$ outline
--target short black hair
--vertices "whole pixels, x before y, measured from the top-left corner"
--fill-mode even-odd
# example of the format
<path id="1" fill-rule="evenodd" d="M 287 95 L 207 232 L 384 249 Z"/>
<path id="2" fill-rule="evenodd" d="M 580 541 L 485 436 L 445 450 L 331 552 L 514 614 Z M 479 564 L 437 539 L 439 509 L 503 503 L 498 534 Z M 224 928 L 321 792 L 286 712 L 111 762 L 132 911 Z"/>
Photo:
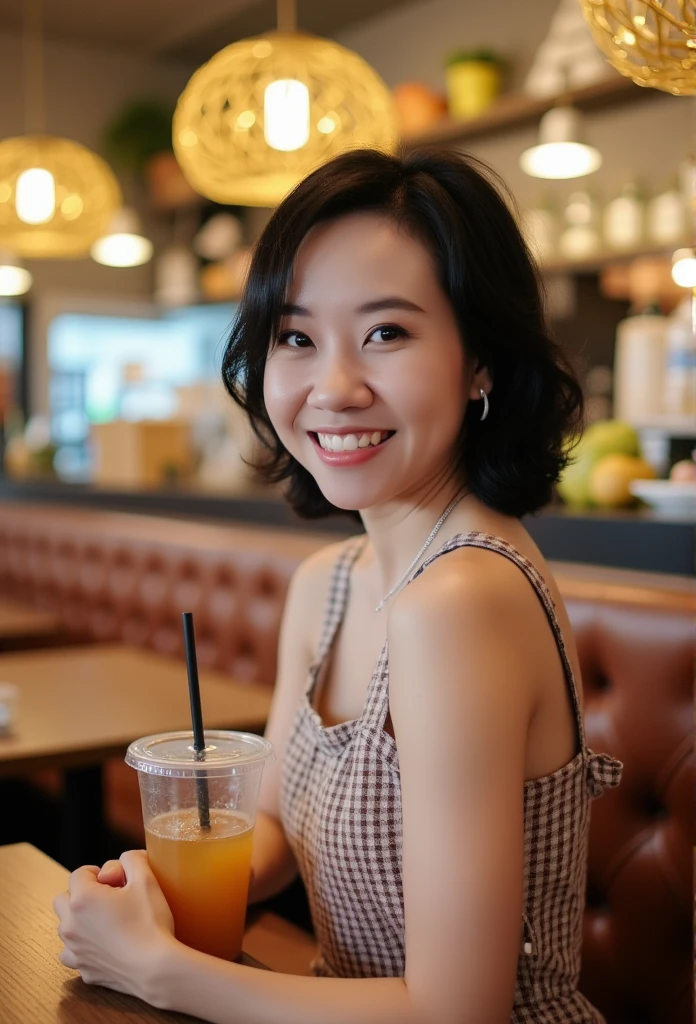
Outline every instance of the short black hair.
<path id="1" fill-rule="evenodd" d="M 489 369 L 493 382 L 488 419 L 481 423 L 481 401 L 469 403 L 457 444 L 459 464 L 470 490 L 491 508 L 516 517 L 539 510 L 550 501 L 554 486 L 569 458 L 568 439 L 580 435 L 583 419 L 583 392 L 559 344 L 552 338 L 546 323 L 543 289 L 538 270 L 511 211 L 512 199 L 502 181 L 488 166 L 470 155 L 428 147 L 393 156 L 374 150 L 353 150 L 319 167 L 295 187 L 273 213 L 255 248 L 247 281 L 223 356 L 223 381 L 229 393 L 246 412 L 266 451 L 257 469 L 268 482 L 289 481 L 285 494 L 296 512 L 306 518 L 318 518 L 335 512 L 308 471 L 283 447 L 269 419 L 263 396 L 263 377 L 269 347 L 276 334 L 299 247 L 312 226 L 358 212 L 380 213 L 422 240 L 432 255 L 439 281 L 452 306 L 466 353 Z"/>

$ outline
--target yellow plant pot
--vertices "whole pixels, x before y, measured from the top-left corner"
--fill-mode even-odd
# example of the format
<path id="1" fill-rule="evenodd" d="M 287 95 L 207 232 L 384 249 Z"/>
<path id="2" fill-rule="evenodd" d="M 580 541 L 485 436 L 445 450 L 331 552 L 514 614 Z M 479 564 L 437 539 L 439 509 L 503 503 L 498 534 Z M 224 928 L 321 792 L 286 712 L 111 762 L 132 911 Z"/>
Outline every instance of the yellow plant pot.
<path id="1" fill-rule="evenodd" d="M 500 91 L 501 75 L 499 66 L 488 61 L 478 61 L 472 60 L 452 64 L 447 67 L 447 85 L 449 114 L 453 117 L 465 119 L 478 116 L 491 104 Z"/>

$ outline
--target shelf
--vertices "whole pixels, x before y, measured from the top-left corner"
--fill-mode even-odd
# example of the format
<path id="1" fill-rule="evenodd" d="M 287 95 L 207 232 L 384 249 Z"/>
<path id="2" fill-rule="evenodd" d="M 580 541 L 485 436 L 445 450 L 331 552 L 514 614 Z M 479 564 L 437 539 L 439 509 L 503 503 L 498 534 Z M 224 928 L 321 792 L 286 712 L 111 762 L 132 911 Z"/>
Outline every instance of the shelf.
<path id="1" fill-rule="evenodd" d="M 405 143 L 409 146 L 432 143 L 456 142 L 497 134 L 537 122 L 547 111 L 557 105 L 571 104 L 583 110 L 599 109 L 646 98 L 657 91 L 635 85 L 631 80 L 617 74 L 604 80 L 581 89 L 573 90 L 559 96 L 540 99 L 531 98 L 522 94 L 504 94 L 480 116 L 464 121 L 456 121 L 446 117 L 426 132 L 406 139 Z"/>
<path id="2" fill-rule="evenodd" d="M 661 433 L 671 438 L 680 439 L 687 439 L 696 438 L 696 415 L 679 415 L 677 416 L 656 416 L 631 424 L 638 430 L 649 430 Z"/>
<path id="3" fill-rule="evenodd" d="M 601 270 L 610 265 L 619 265 L 629 263 L 635 259 L 643 257 L 663 257 L 671 260 L 672 253 L 679 248 L 690 246 L 692 242 L 685 239 L 668 245 L 658 244 L 647 245 L 633 250 L 605 250 L 583 259 L 568 259 L 559 257 L 539 265 L 543 275 L 593 273 Z"/>

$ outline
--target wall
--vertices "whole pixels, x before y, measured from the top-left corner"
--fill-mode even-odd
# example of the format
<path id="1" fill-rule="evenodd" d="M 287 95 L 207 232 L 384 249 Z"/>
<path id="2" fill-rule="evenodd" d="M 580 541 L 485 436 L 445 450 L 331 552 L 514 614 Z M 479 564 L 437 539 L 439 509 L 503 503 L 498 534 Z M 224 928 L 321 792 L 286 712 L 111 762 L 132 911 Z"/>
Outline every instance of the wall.
<path id="1" fill-rule="evenodd" d="M 358 52 L 373 65 L 391 87 L 405 80 L 421 80 L 444 91 L 444 58 L 455 49 L 490 44 L 510 60 L 509 88 L 520 89 L 537 47 L 545 37 L 558 0 L 536 0 L 522 4 L 513 0 L 488 0 L 484 3 L 465 3 L 460 0 L 429 0 L 383 14 L 342 33 L 339 41 Z M 518 169 L 519 152 L 535 143 L 536 132 L 532 126 L 486 140 L 472 140 L 466 147 L 492 164 L 503 175 L 521 204 L 532 204 L 546 193 L 560 201 L 581 182 L 597 192 L 600 199 L 610 199 L 629 175 L 636 174 L 649 192 L 659 191 L 670 182 L 678 164 L 693 147 L 696 124 L 696 100 L 676 97 L 645 89 L 645 97 L 631 105 L 611 108 L 586 115 L 587 141 L 601 149 L 605 163 L 593 176 L 570 183 L 549 183 L 530 178 Z"/>

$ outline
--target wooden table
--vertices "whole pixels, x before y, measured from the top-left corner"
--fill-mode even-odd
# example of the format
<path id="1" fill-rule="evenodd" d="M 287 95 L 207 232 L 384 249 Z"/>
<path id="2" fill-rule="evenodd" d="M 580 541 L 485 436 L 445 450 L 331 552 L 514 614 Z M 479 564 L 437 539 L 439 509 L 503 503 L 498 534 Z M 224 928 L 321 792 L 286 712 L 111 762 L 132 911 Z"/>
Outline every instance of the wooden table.
<path id="1" fill-rule="evenodd" d="M 21 604 L 2 597 L 0 601 L 0 651 L 4 651 L 43 646 L 60 641 L 63 635 L 59 619 L 56 615 Z"/>
<path id="2" fill-rule="evenodd" d="M 198 1019 L 185 1015 L 157 1010 L 137 999 L 100 987 L 84 985 L 77 972 L 66 969 L 57 959 L 61 946 L 57 931 L 57 920 L 52 909 L 53 898 L 67 887 L 68 871 L 27 843 L 0 847 L 0 1019 L 3 1024 L 132 1024 L 184 1024 Z M 263 967 L 258 961 L 242 953 L 242 962 L 250 966 Z"/>
<path id="3" fill-rule="evenodd" d="M 101 765 L 109 757 L 123 757 L 131 740 L 160 731 L 190 729 L 190 714 L 185 663 L 147 650 L 117 645 L 93 645 L 0 655 L 0 681 L 14 683 L 19 689 L 17 720 L 11 734 L 0 734 L 0 777 L 47 767 L 63 769 L 65 781 L 65 810 L 62 830 L 61 859 L 66 866 L 99 861 L 103 850 L 102 788 Z M 200 678 L 204 723 L 207 728 L 227 728 L 260 731 L 266 722 L 271 700 L 271 689 L 255 684 L 240 684 L 222 673 L 201 669 Z"/>

